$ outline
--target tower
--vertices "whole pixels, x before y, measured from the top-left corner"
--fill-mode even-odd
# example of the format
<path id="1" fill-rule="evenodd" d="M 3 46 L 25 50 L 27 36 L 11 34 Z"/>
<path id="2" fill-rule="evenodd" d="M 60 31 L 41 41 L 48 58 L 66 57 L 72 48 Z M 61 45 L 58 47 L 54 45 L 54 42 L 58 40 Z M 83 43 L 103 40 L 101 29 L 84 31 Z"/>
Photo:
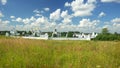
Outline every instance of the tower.
<path id="1" fill-rule="evenodd" d="M 55 29 L 52 34 L 52 37 L 57 37 L 58 36 L 57 29 Z"/>

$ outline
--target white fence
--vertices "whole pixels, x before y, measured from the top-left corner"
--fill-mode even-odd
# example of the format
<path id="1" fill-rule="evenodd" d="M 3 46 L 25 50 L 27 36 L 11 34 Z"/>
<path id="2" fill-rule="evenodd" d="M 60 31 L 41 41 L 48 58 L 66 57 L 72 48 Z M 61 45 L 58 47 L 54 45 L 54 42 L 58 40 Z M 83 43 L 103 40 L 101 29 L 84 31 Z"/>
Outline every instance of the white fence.
<path id="1" fill-rule="evenodd" d="M 50 40 L 90 40 L 90 38 L 61 38 L 57 37 L 59 38 L 50 38 Z"/>

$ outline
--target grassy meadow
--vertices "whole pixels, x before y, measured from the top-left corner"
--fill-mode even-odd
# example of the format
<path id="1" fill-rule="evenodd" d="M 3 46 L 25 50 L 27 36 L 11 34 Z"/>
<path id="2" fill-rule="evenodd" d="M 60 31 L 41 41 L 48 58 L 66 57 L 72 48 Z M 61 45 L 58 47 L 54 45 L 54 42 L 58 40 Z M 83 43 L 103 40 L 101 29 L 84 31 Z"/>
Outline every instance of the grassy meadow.
<path id="1" fill-rule="evenodd" d="M 46 40 L 32 40 L 19 38 L 19 39 L 3 37 L 0 37 L 0 68 L 120 68 L 120 41 L 70 41 L 68 40 L 64 41 Z"/>

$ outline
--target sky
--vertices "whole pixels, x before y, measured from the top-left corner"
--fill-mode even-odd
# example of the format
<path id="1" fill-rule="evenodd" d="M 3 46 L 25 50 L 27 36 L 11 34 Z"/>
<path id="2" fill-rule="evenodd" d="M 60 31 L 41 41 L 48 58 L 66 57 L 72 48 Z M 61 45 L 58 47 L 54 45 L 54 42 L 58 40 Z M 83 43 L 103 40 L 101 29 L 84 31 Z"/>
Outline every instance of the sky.
<path id="1" fill-rule="evenodd" d="M 108 28 L 109 32 L 115 33 L 114 32 L 120 33 L 120 0 L 0 0 L 0 31 L 7 30 L 14 30 L 12 29 L 21 30 L 27 30 L 25 31 L 33 30 L 50 31 L 54 31 L 52 30 L 57 29 L 57 31 L 72 31 L 89 32 L 102 32 L 100 31 L 104 28 Z"/>

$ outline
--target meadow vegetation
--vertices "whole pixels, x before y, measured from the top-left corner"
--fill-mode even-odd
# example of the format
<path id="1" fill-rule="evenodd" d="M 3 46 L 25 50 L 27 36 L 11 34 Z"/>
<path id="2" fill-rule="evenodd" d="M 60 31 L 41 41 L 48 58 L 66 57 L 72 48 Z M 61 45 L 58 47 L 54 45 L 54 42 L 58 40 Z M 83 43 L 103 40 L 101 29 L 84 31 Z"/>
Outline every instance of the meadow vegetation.
<path id="1" fill-rule="evenodd" d="M 68 40 L 64 41 L 46 40 L 33 40 L 18 38 L 12 38 L 4 37 L 0 37 L 0 68 L 120 68 L 120 41 L 72 41 Z"/>

